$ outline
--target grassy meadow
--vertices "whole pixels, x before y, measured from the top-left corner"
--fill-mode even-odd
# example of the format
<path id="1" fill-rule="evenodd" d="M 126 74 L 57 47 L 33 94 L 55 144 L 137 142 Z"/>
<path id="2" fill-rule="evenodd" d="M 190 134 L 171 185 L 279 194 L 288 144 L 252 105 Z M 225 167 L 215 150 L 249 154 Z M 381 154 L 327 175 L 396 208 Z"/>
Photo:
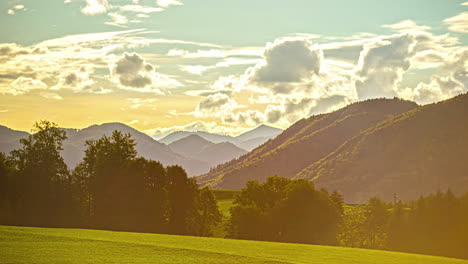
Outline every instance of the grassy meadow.
<path id="1" fill-rule="evenodd" d="M 349 263 L 390 264 L 396 263 L 429 264 L 468 263 L 468 261 L 439 257 L 383 251 L 309 245 L 251 241 L 154 234 L 74 229 L 45 228 L 0 226 L 0 263 L 36 263 L 40 264 L 59 263 L 272 263 L 310 263 L 345 264 Z"/>

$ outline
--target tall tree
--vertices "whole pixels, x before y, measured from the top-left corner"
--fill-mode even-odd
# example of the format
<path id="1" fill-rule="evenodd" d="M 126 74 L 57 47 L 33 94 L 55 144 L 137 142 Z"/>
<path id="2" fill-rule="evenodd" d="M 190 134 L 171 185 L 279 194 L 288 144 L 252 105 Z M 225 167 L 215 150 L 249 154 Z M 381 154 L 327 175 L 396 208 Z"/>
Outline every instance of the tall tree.
<path id="1" fill-rule="evenodd" d="M 126 175 L 126 170 L 130 162 L 136 158 L 137 153 L 135 149 L 135 143 L 130 134 L 123 134 L 119 131 L 114 131 L 111 137 L 104 136 L 97 140 L 86 141 L 87 147 L 83 161 L 78 167 L 81 171 L 80 173 L 82 180 L 88 182 L 89 202 L 92 226 L 103 228 L 125 228 L 126 224 L 121 218 L 125 218 L 125 209 L 128 205 L 127 196 L 123 193 L 128 189 Z"/>
<path id="2" fill-rule="evenodd" d="M 189 234 L 191 231 L 188 224 L 191 219 L 196 213 L 196 200 L 198 189 L 196 182 L 193 178 L 188 178 L 187 174 L 183 168 L 177 165 L 167 167 L 168 187 L 168 216 L 169 232 L 177 234 Z"/>
<path id="3" fill-rule="evenodd" d="M 16 172 L 15 178 L 17 188 L 21 188 L 21 193 L 19 193 L 17 208 L 19 214 L 18 223 L 34 225 L 49 226 L 60 225 L 68 217 L 66 212 L 69 208 L 69 194 L 64 190 L 68 187 L 69 175 L 69 171 L 60 153 L 63 143 L 66 138 L 66 132 L 54 123 L 47 121 L 40 121 L 35 124 L 31 135 L 27 138 L 20 140 L 22 147 L 11 152 L 12 163 Z"/>

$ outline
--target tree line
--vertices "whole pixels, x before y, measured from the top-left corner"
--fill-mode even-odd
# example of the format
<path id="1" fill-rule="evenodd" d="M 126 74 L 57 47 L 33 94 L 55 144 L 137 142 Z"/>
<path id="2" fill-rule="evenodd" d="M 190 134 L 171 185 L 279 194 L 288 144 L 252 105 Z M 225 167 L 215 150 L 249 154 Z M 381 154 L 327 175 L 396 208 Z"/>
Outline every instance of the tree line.
<path id="1" fill-rule="evenodd" d="M 11 152 L 9 156 L 0 153 L 0 224 L 54 227 L 82 227 L 115 230 L 207 236 L 222 217 L 213 194 L 208 188 L 200 189 L 194 179 L 188 177 L 184 169 L 177 165 L 165 167 L 159 162 L 137 157 L 134 141 L 129 134 L 114 131 L 112 136 L 86 142 L 85 156 L 80 164 L 73 170 L 69 170 L 60 154 L 63 142 L 66 138 L 66 132 L 53 123 L 45 120 L 35 124 L 33 134 L 20 141 L 22 147 Z"/>
<path id="2" fill-rule="evenodd" d="M 21 148 L 13 151 L 8 156 L 0 152 L 0 224 L 54 227 L 73 227 L 204 236 L 210 236 L 215 228 L 219 228 L 222 218 L 212 191 L 208 188 L 199 188 L 194 178 L 188 178 L 184 169 L 177 165 L 165 167 L 159 162 L 138 157 L 134 141 L 130 135 L 115 131 L 112 135 L 86 142 L 85 156 L 75 169 L 69 170 L 60 154 L 67 133 L 54 124 L 46 120 L 35 124 L 34 133 L 21 141 Z M 416 201 L 387 203 L 374 196 L 366 205 L 345 205 L 341 194 L 316 188 L 312 182 L 302 179 L 288 179 L 274 176 L 268 178 L 264 183 L 249 181 L 236 197 L 230 211 L 230 218 L 222 224 L 229 238 L 328 245 L 389 250 L 463 258 L 468 258 L 468 194 L 458 197 L 449 191 L 422 197 Z"/>
<path id="3" fill-rule="evenodd" d="M 443 256 L 468 259 L 468 194 L 457 197 L 449 190 L 426 196 L 421 196 L 418 200 L 414 201 L 388 203 L 376 197 L 370 198 L 367 204 L 359 205 L 344 205 L 342 196 L 337 191 L 330 194 L 325 190 L 317 190 L 311 182 L 302 179 L 294 180 L 274 176 L 267 179 L 265 183 L 261 184 L 250 180 L 234 201 L 227 227 L 229 238 L 330 245 L 349 247 L 376 249 Z"/>
<path id="4" fill-rule="evenodd" d="M 353 207 L 344 215 L 338 239 L 342 246 L 380 249 L 461 258 L 468 259 L 468 194 L 457 197 L 448 189 L 445 193 L 440 191 L 432 195 L 422 196 L 417 201 L 386 203 L 378 198 L 372 198 L 367 205 Z"/>

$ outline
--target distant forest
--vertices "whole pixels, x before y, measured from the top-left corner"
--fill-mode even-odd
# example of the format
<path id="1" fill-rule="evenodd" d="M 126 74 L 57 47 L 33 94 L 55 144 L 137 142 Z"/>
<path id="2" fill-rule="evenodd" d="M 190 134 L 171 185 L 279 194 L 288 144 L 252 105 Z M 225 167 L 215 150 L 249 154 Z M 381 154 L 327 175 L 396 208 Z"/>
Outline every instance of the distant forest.
<path id="1" fill-rule="evenodd" d="M 377 198 L 371 198 L 366 205 L 345 205 L 341 193 L 315 189 L 313 182 L 303 179 L 294 180 L 274 176 L 267 178 L 265 182 L 249 181 L 236 197 L 232 207 L 229 220 L 224 223 L 213 192 L 208 188 L 199 188 L 194 178 L 189 178 L 183 168 L 177 165 L 165 167 L 159 162 L 138 157 L 134 141 L 130 135 L 115 131 L 112 136 L 86 142 L 85 157 L 74 170 L 69 170 L 60 154 L 67 133 L 55 124 L 47 121 L 35 123 L 34 133 L 21 141 L 22 148 L 13 151 L 7 155 L 0 152 L 0 224 L 51 227 L 68 227 L 205 236 L 211 236 L 214 229 L 223 224 L 229 238 L 344 246 L 392 250 L 464 258 L 468 259 L 468 194 L 456 198 L 449 190 L 407 202 L 397 201 L 387 203 Z"/>

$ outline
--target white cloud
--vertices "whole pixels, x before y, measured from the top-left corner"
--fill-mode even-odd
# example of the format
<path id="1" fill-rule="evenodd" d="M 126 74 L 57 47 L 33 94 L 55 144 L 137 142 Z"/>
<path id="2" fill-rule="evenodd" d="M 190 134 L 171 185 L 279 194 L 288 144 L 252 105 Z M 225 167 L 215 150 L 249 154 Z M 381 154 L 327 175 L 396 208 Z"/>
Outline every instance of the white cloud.
<path id="1" fill-rule="evenodd" d="M 190 52 L 186 50 L 178 49 L 172 49 L 168 51 L 167 55 L 170 56 L 177 56 L 187 58 L 224 58 L 225 56 L 224 52 L 223 51 L 218 49 L 202 50 L 198 50 L 195 52 Z"/>
<path id="2" fill-rule="evenodd" d="M 152 98 L 130 98 L 127 100 L 131 103 L 130 108 L 131 109 L 149 108 L 153 110 L 157 110 L 156 109 L 155 103 L 159 100 Z"/>
<path id="3" fill-rule="evenodd" d="M 15 13 L 15 11 L 11 9 L 10 8 L 7 12 L 8 15 L 14 15 Z"/>
<path id="4" fill-rule="evenodd" d="M 127 17 L 121 14 L 113 12 L 110 13 L 108 13 L 108 16 L 113 20 L 110 22 L 105 22 L 105 24 L 122 27 L 127 27 L 123 25 L 130 23 Z"/>
<path id="5" fill-rule="evenodd" d="M 146 14 L 165 11 L 164 10 L 163 8 L 152 7 L 148 6 L 136 5 L 123 5 L 125 6 L 120 6 L 118 7 L 120 11 L 125 12 L 133 12 L 137 13 Z M 146 15 L 147 16 L 139 16 L 137 17 L 143 18 L 150 17 Z"/>
<path id="6" fill-rule="evenodd" d="M 448 25 L 448 29 L 451 31 L 461 33 L 468 33 L 468 12 L 463 12 L 453 17 L 448 18 L 444 20 L 444 23 Z"/>
<path id="7" fill-rule="evenodd" d="M 165 8 L 167 8 L 174 5 L 183 5 L 183 3 L 179 1 L 175 0 L 158 0 L 156 1 L 158 6 Z"/>
<path id="8" fill-rule="evenodd" d="M 84 15 L 91 16 L 106 13 L 110 7 L 110 6 L 107 0 L 86 0 L 86 6 L 81 9 L 81 11 Z"/>
<path id="9" fill-rule="evenodd" d="M 144 132 L 149 135 L 154 137 L 157 140 L 161 139 L 167 135 L 173 132 L 177 131 L 181 131 L 196 132 L 201 131 L 214 133 L 234 136 L 242 133 L 249 130 L 243 127 L 235 126 L 225 126 L 213 121 L 209 122 L 201 121 L 195 121 L 187 124 L 169 127 L 161 127 L 145 130 Z"/>
<path id="10" fill-rule="evenodd" d="M 137 53 L 130 54 L 125 52 L 118 60 L 110 65 L 111 71 L 115 82 L 119 84 L 122 89 L 132 90 L 142 92 L 151 92 L 160 94 L 164 94 L 166 89 L 180 86 L 184 86 L 181 83 L 167 75 L 156 72 L 154 66 L 148 63 Z"/>
<path id="11" fill-rule="evenodd" d="M 111 79 L 102 73 L 108 70 L 110 65 L 115 63 L 119 58 L 115 54 L 120 51 L 132 49 L 158 43 L 168 43 L 203 47 L 212 45 L 208 43 L 186 42 L 188 41 L 149 38 L 144 36 L 153 32 L 136 29 L 132 30 L 74 35 L 44 41 L 31 46 L 25 47 L 12 43 L 6 43 L 0 44 L 0 83 L 8 86 L 10 82 L 22 76 L 36 80 L 47 80 L 47 84 L 55 90 L 70 89 L 75 92 L 86 93 L 109 93 L 115 85 L 115 78 Z M 171 76 L 152 71 L 148 71 L 143 76 L 151 79 L 151 84 L 137 89 L 138 91 L 153 92 L 161 93 L 167 88 L 183 86 Z M 75 76 L 76 81 L 67 84 L 66 77 L 70 80 Z M 118 86 L 123 89 L 136 89 L 129 86 Z M 83 73 L 82 69 L 86 69 Z"/>
<path id="12" fill-rule="evenodd" d="M 40 95 L 41 96 L 48 99 L 58 100 L 62 100 L 63 99 L 59 94 L 51 92 L 41 92 Z"/>
<path id="13" fill-rule="evenodd" d="M 431 27 L 418 25 L 412 20 L 403 20 L 399 22 L 394 24 L 384 25 L 381 27 L 389 28 L 396 32 L 400 33 L 404 33 L 420 31 L 426 31 L 431 29 Z"/>
<path id="14" fill-rule="evenodd" d="M 48 87 L 44 82 L 30 78 L 22 76 L 10 83 L 9 87 L 5 87 L 1 88 L 0 93 L 5 94 L 17 95 L 21 95 L 27 93 L 32 90 L 43 90 L 48 88 Z"/>
<path id="15" fill-rule="evenodd" d="M 256 82 L 299 82 L 309 77 L 313 74 L 319 74 L 321 63 L 323 55 L 321 50 L 315 49 L 309 40 L 303 39 L 287 39 L 285 40 L 278 40 L 272 43 L 268 43 L 264 53 L 265 64 L 259 65 L 252 77 Z"/>
<path id="16" fill-rule="evenodd" d="M 183 71 L 196 75 L 200 75 L 204 72 L 211 69 L 215 68 L 217 66 L 212 66 L 194 65 L 181 65 L 180 68 Z"/>
<path id="17" fill-rule="evenodd" d="M 410 67 L 410 59 L 415 42 L 413 35 L 399 35 L 381 41 L 366 45 L 361 54 L 359 63 L 357 67 L 357 79 L 355 83 L 357 95 L 360 100 L 379 97 L 392 97 L 396 95 L 397 85 L 401 81 L 403 73 Z"/>
<path id="18" fill-rule="evenodd" d="M 82 67 L 78 70 L 68 71 L 63 71 L 59 76 L 59 81 L 55 86 L 51 88 L 53 90 L 70 89 L 75 92 L 83 92 L 102 93 L 106 93 L 111 91 L 103 91 L 95 86 L 95 82 L 90 77 L 93 72 L 93 69 L 86 67 Z"/>
<path id="19" fill-rule="evenodd" d="M 194 115 L 198 117 L 214 117 L 212 116 L 221 117 L 226 115 L 224 114 L 228 114 L 237 109 L 242 107 L 235 100 L 231 99 L 228 95 L 222 93 L 213 94 L 208 96 L 201 101 L 197 106 L 195 110 Z"/>
<path id="20" fill-rule="evenodd" d="M 14 9 L 18 10 L 22 10 L 26 7 L 23 5 L 16 5 L 15 4 Z"/>

